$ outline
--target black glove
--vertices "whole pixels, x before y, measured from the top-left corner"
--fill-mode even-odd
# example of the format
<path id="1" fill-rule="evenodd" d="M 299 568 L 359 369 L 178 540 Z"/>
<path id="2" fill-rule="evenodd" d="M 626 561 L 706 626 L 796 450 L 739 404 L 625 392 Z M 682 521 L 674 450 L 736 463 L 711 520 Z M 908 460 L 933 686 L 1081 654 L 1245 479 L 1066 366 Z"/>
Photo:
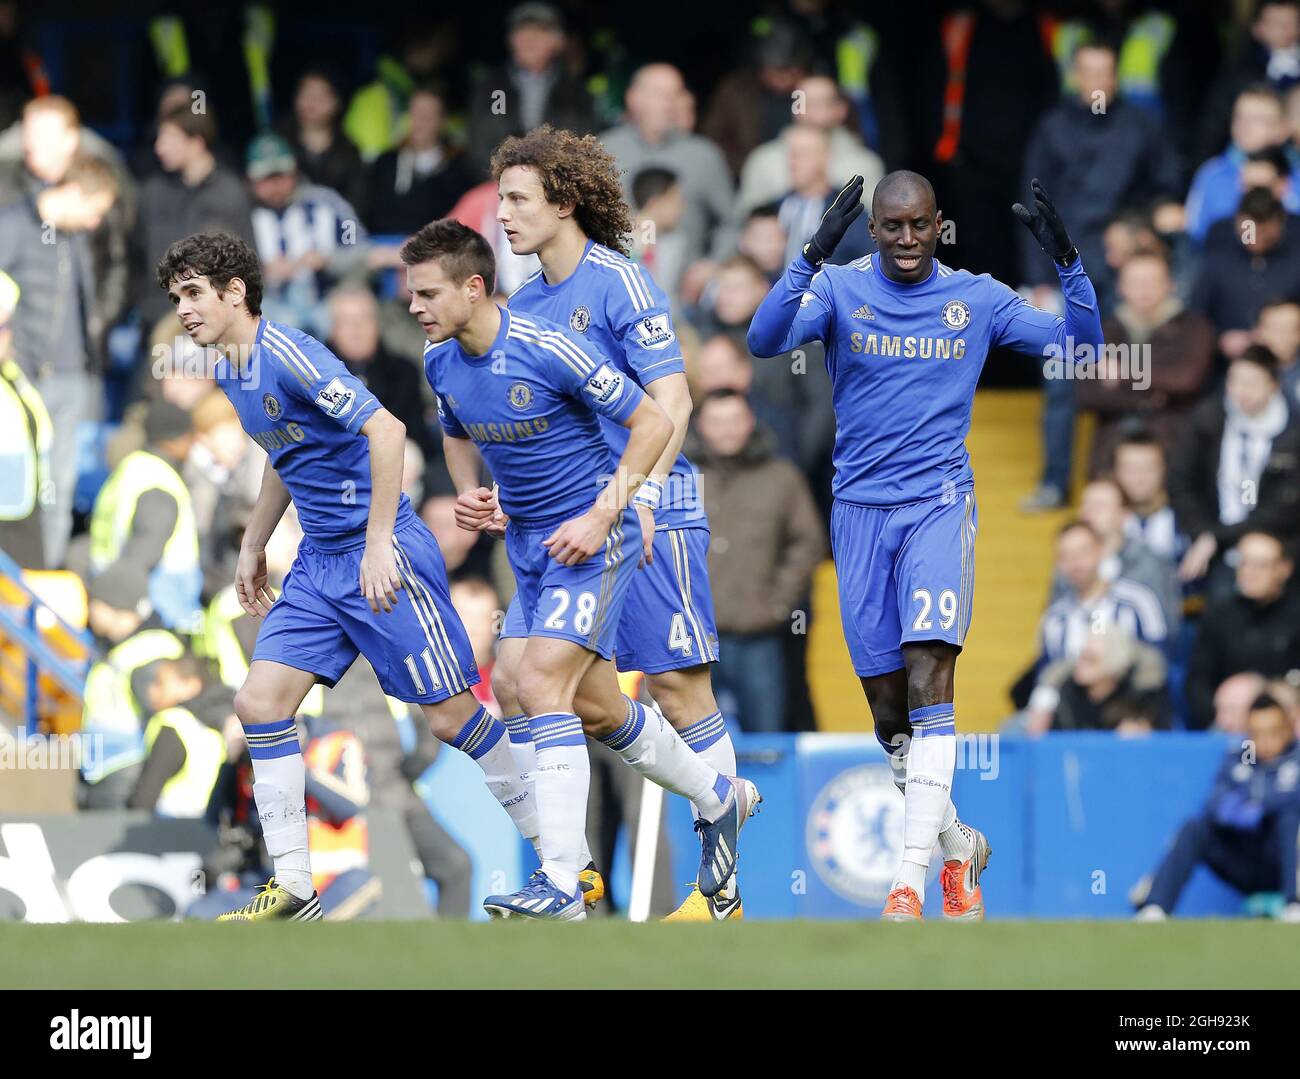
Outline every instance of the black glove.
<path id="1" fill-rule="evenodd" d="M 1078 254 L 1059 215 L 1038 179 L 1032 179 L 1031 184 L 1036 209 L 1032 212 L 1019 202 L 1013 205 L 1012 212 L 1033 234 L 1043 250 L 1047 254 L 1063 267 L 1068 267 L 1077 259 Z"/>
<path id="2" fill-rule="evenodd" d="M 837 195 L 825 212 L 816 232 L 803 249 L 804 256 L 812 264 L 819 265 L 832 254 L 847 230 L 863 211 L 861 200 L 864 183 L 863 176 L 855 175 Z"/>

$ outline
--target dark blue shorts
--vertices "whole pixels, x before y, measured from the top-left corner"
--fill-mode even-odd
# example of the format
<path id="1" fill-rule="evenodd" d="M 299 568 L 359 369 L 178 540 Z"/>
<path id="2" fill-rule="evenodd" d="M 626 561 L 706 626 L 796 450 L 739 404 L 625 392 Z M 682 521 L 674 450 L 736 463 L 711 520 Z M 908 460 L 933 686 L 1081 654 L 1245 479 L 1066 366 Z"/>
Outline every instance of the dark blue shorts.
<path id="1" fill-rule="evenodd" d="M 634 509 L 627 508 L 612 528 L 603 551 L 579 564 L 567 567 L 551 557 L 542 543 L 567 517 L 526 528 L 511 520 L 506 532 L 507 553 L 519 587 L 503 625 L 502 638 L 540 636 L 569 640 L 607 659 L 612 658 L 621 615 L 632 580 L 637 576 L 641 541 L 640 524 Z"/>
<path id="2" fill-rule="evenodd" d="M 937 639 L 962 647 L 971 620 L 977 512 L 973 491 L 966 489 L 953 495 L 895 507 L 872 507 L 836 501 L 832 510 L 831 535 L 843 629 L 856 674 L 862 677 L 883 674 L 903 667 L 902 643 Z"/>
<path id="3" fill-rule="evenodd" d="M 411 703 L 436 703 L 469 688 L 480 680 L 468 637 L 450 601 L 445 565 L 437 541 L 418 518 L 393 534 L 402 586 L 392 612 L 373 613 L 360 589 L 359 568 L 365 547 L 339 552 L 320 551 L 304 538 L 280 594 L 261 627 L 252 658 L 282 663 L 312 673 L 331 687 L 347 670 L 360 652 L 371 663 L 386 694 Z"/>

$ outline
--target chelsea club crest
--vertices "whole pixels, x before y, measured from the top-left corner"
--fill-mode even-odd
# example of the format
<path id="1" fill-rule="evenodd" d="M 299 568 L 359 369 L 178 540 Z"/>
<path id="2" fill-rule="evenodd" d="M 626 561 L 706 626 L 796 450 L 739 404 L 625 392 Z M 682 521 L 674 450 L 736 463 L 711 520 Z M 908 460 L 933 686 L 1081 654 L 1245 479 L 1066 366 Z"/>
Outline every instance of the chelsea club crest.
<path id="1" fill-rule="evenodd" d="M 970 309 L 967 304 L 960 300 L 950 300 L 943 306 L 941 314 L 942 320 L 946 327 L 953 330 L 959 330 L 965 328 L 970 320 Z"/>
<path id="2" fill-rule="evenodd" d="M 570 326 L 576 333 L 585 333 L 590 323 L 590 312 L 586 306 L 579 306 L 571 312 L 570 321 Z"/>
<path id="3" fill-rule="evenodd" d="M 511 406 L 517 410 L 523 411 L 529 408 L 533 400 L 533 392 L 527 384 L 518 382 L 511 385 L 508 392 L 508 399 Z"/>
<path id="4" fill-rule="evenodd" d="M 278 418 L 282 412 L 281 406 L 276 397 L 269 393 L 265 393 L 263 399 L 263 404 L 265 413 L 269 419 L 274 420 Z"/>

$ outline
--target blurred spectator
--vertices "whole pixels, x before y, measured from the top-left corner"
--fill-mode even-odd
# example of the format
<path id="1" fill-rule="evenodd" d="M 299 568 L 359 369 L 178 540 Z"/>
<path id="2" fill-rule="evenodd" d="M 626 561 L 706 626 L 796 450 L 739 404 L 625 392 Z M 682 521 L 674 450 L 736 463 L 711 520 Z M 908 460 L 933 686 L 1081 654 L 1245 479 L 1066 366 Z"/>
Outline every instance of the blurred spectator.
<path id="1" fill-rule="evenodd" d="M 317 337 L 325 337 L 329 328 L 325 292 L 344 276 L 363 267 L 368 236 L 355 209 L 334 190 L 302 181 L 291 148 L 282 137 L 267 133 L 254 139 L 247 149 L 247 173 L 256 201 L 251 215 L 256 248 L 262 264 L 264 287 L 263 312 L 268 319 L 286 322 Z"/>
<path id="2" fill-rule="evenodd" d="M 813 59 L 810 44 L 801 27 L 785 17 L 769 21 L 764 35 L 751 42 L 746 64 L 724 76 L 712 92 L 701 129 L 701 134 L 721 148 L 730 174 L 739 176 L 746 159 L 759 145 L 774 139 L 790 124 L 795 91 L 807 74 Z"/>
<path id="3" fill-rule="evenodd" d="M 450 586 L 451 601 L 466 630 L 481 679 L 479 685 L 471 687 L 476 699 L 495 714 L 501 711 L 491 688 L 491 674 L 497 640 L 504 617 L 497 594 L 487 580 L 474 576 L 465 576 Z"/>
<path id="4" fill-rule="evenodd" d="M 784 639 L 791 631 L 790 617 L 807 599 L 813 571 L 825 554 L 824 529 L 805 479 L 792 465 L 773 456 L 772 436 L 758 426 L 742 394 L 721 389 L 704 398 L 695 417 L 701 446 L 693 459 L 698 463 L 712 535 L 709 551 L 709 572 L 714 591 L 721 658 L 715 668 L 715 685 L 735 701 L 736 718 L 747 731 L 770 732 L 786 729 Z"/>
<path id="5" fill-rule="evenodd" d="M 49 455 L 52 433 L 48 410 L 38 392 L 11 356 L 12 333 L 8 325 L 18 298 L 17 286 L 6 276 L 0 273 L 0 548 L 23 569 L 46 569 L 43 529 L 42 495 L 50 490 Z"/>
<path id="6" fill-rule="evenodd" d="M 662 166 L 678 176 L 685 202 L 681 225 L 689 258 L 696 258 L 712 249 L 714 230 L 729 220 L 732 211 L 733 183 L 720 149 L 707 138 L 680 129 L 676 126 L 677 110 L 684 87 L 679 70 L 665 63 L 653 63 L 640 68 L 634 75 L 626 93 L 626 118 L 623 124 L 603 133 L 600 137 L 623 171 L 625 197 L 630 197 L 631 178 L 648 166 Z"/>
<path id="7" fill-rule="evenodd" d="M 1170 460 L 1169 492 L 1180 529 L 1194 539 L 1179 568 L 1184 580 L 1196 580 L 1221 563 L 1221 555 L 1249 531 L 1270 531 L 1289 538 L 1300 529 L 1300 424 L 1292 418 L 1276 382 L 1276 359 L 1261 345 L 1251 345 L 1229 367 L 1224 393 L 1204 400 L 1190 416 L 1180 452 Z"/>
<path id="8" fill-rule="evenodd" d="M 152 678 L 146 693 L 150 717 L 144 731 L 145 760 L 125 807 L 144 810 L 169 818 L 204 818 L 219 774 L 227 759 L 227 745 L 223 732 L 227 723 L 235 717 L 232 692 L 218 683 L 209 684 L 203 662 L 189 652 L 178 657 L 161 660 L 152 665 Z"/>
<path id="9" fill-rule="evenodd" d="M 414 15 L 390 24 L 386 52 L 377 60 L 374 80 L 358 89 L 350 100 L 343 122 L 344 133 L 360 152 L 364 161 L 371 161 L 400 142 L 406 131 L 408 99 L 417 84 L 436 80 L 440 70 L 456 55 L 459 43 L 454 21 L 437 22 L 424 15 Z"/>
<path id="10" fill-rule="evenodd" d="M 545 123 L 575 131 L 579 135 L 590 133 L 595 124 L 594 104 L 581 79 L 564 68 L 566 37 L 561 13 L 549 3 L 525 2 L 512 9 L 507 17 L 507 42 L 511 59 L 506 64 L 490 69 L 473 80 L 470 91 L 470 155 L 476 169 L 485 172 L 492 153 L 507 137 L 521 135 Z"/>
<path id="11" fill-rule="evenodd" d="M 1098 378 L 1080 381 L 1076 389 L 1078 407 L 1095 412 L 1099 421 L 1093 439 L 1089 473 L 1096 476 L 1111 458 L 1119 438 L 1138 423 L 1156 437 L 1167 452 L 1172 448 L 1214 367 L 1215 331 L 1203 314 L 1185 307 L 1175 295 L 1168 263 L 1160 254 L 1134 254 L 1121 268 L 1117 287 L 1120 299 L 1112 317 L 1103 321 L 1104 342 L 1113 350 L 1098 366 Z"/>
<path id="12" fill-rule="evenodd" d="M 1079 519 L 1093 530 L 1101 541 L 1102 559 L 1098 572 L 1101 578 L 1109 583 L 1121 579 L 1145 586 L 1159 599 L 1170 636 L 1174 634 L 1181 619 L 1182 593 L 1176 570 L 1176 562 L 1172 557 L 1157 555 L 1141 538 L 1130 533 L 1126 526 L 1129 515 L 1120 487 L 1112 479 L 1096 479 L 1087 484 L 1080 496 Z M 1070 588 L 1058 569 L 1053 586 L 1053 599 L 1067 594 Z"/>
<path id="13" fill-rule="evenodd" d="M 470 167 L 443 140 L 445 103 L 441 94 L 429 86 L 414 89 L 410 97 L 408 131 L 399 146 L 382 154 L 371 166 L 367 223 L 376 235 L 407 237 L 432 220 L 444 217 L 477 179 Z"/>
<path id="14" fill-rule="evenodd" d="M 1300 413 L 1300 302 L 1290 299 L 1269 301 L 1261 307 L 1254 329 L 1254 340 L 1268 348 L 1278 362 L 1278 382 L 1292 414 Z"/>
<path id="15" fill-rule="evenodd" d="M 190 494 L 199 541 L 200 564 L 203 574 L 203 595 L 210 596 L 224 588 L 233 577 L 240 539 L 254 502 L 244 497 L 235 478 L 253 445 L 244 433 L 237 412 L 224 393 L 212 389 L 193 409 L 194 440 L 180 472 Z"/>
<path id="16" fill-rule="evenodd" d="M 137 189 L 118 149 L 92 129 L 81 124 L 77 108 L 67 99 L 57 95 L 48 95 L 29 101 L 23 109 L 22 121 L 0 135 L 0 205 L 39 193 L 44 187 L 64 183 L 75 160 L 96 159 L 112 169 L 117 194 L 98 226 L 90 230 L 89 240 L 96 287 L 93 318 L 102 347 L 102 337 L 127 309 L 130 287 L 129 244 L 136 214 Z"/>
<path id="17" fill-rule="evenodd" d="M 1235 218 L 1219 222 L 1209 230 L 1200 274 L 1191 297 L 1192 306 L 1212 321 L 1219 335 L 1219 350 L 1230 359 L 1236 357 L 1250 342 L 1250 330 L 1265 302 L 1300 294 L 1300 218 L 1287 214 L 1281 203 L 1267 189 L 1255 189 L 1244 194 Z"/>
<path id="18" fill-rule="evenodd" d="M 406 425 L 408 439 L 413 439 L 427 458 L 441 457 L 440 446 L 425 418 L 423 392 L 424 380 L 420 369 L 414 362 L 388 352 L 381 341 L 378 304 L 372 292 L 360 286 L 341 286 L 329 295 L 329 346 L 350 371 L 378 398 L 382 405 Z"/>
<path id="19" fill-rule="evenodd" d="M 1235 102 L 1247 87 L 1261 83 L 1283 96 L 1300 82 L 1300 5 L 1293 0 L 1260 0 L 1256 7 L 1245 49 L 1237 62 L 1221 74 L 1214 84 L 1202 114 L 1196 159 L 1204 160 L 1221 151 L 1225 140 L 1230 135 L 1229 124 Z"/>
<path id="20" fill-rule="evenodd" d="M 671 307 L 678 308 L 680 283 L 686 269 L 687 255 L 685 238 L 680 225 L 685 206 L 681 185 L 672 171 L 661 167 L 649 167 L 638 172 L 631 182 L 631 204 L 635 214 L 630 257 L 644 267 L 655 282 L 668 296 Z"/>
<path id="21" fill-rule="evenodd" d="M 1186 232 L 1198 243 L 1203 242 L 1213 224 L 1233 216 L 1244 192 L 1255 186 L 1269 186 L 1294 176 L 1283 154 L 1280 177 L 1273 175 L 1271 182 L 1259 183 L 1259 169 L 1248 166 L 1273 164 L 1267 153 L 1286 143 L 1287 135 L 1282 99 L 1268 85 L 1255 85 L 1242 90 L 1233 105 L 1231 143 L 1224 152 L 1203 162 L 1195 173 L 1186 200 Z M 1295 200 L 1298 193 L 1289 193 L 1283 201 L 1289 212 L 1295 212 L 1300 206 Z"/>
<path id="22" fill-rule="evenodd" d="M 182 640 L 165 627 L 148 600 L 148 573 L 134 566 L 120 564 L 97 576 L 88 589 L 88 626 L 103 657 L 91 665 L 83 693 L 82 734 L 95 739 L 99 750 L 83 760 L 83 784 L 79 792 L 79 804 L 85 809 L 114 809 L 123 807 L 137 780 L 144 757 L 143 736 L 152 664 L 161 659 L 178 657 L 186 650 Z"/>
<path id="23" fill-rule="evenodd" d="M 1103 542 L 1091 526 L 1077 520 L 1065 525 L 1058 534 L 1056 572 L 1067 588 L 1063 595 L 1052 600 L 1041 619 L 1039 633 L 1040 653 L 1036 666 L 1040 673 L 1050 664 L 1062 659 L 1075 660 L 1090 635 L 1110 626 L 1116 626 L 1140 642 L 1162 649 L 1166 646 L 1169 630 L 1159 597 L 1147 586 L 1119 577 L 1107 581 L 1102 575 L 1104 551 Z"/>
<path id="24" fill-rule="evenodd" d="M 449 580 L 453 583 L 468 577 L 488 578 L 491 573 L 491 543 L 482 533 L 465 531 L 455 524 L 455 510 L 456 498 L 454 494 L 435 493 L 426 498 L 420 507 L 420 516 L 437 541 L 445 563 Z"/>
<path id="25" fill-rule="evenodd" d="M 992 274 L 997 281 L 1020 282 L 1019 230 L 1012 229 L 1007 207 L 1023 198 L 1020 173 L 1025 151 L 1044 114 L 1058 99 L 1057 76 L 1051 53 L 1053 44 L 1068 40 L 1057 22 L 1022 0 L 1001 0 L 991 3 L 942 5 L 947 11 L 933 24 L 920 11 L 898 9 L 907 26 L 907 58 L 894 57 L 895 65 L 906 69 L 895 76 L 909 97 L 918 99 L 915 137 L 919 162 L 890 162 L 890 168 L 921 166 L 936 186 L 945 219 L 956 225 L 944 231 L 945 263 Z"/>
<path id="26" fill-rule="evenodd" d="M 792 122 L 775 138 L 756 147 L 745 159 L 735 206 L 736 217 L 743 217 L 759 207 L 778 200 L 784 193 L 799 186 L 791 178 L 789 138 L 802 125 L 826 131 L 829 141 L 829 157 L 827 172 L 837 191 L 851 176 L 861 174 L 864 178 L 864 201 L 869 203 L 875 185 L 884 176 L 884 166 L 879 156 L 865 147 L 856 133 L 847 125 L 851 106 L 834 79 L 824 75 L 810 75 L 797 86 Z"/>
<path id="27" fill-rule="evenodd" d="M 343 132 L 341 118 L 342 101 L 333 75 L 322 68 L 310 68 L 299 77 L 294 96 L 292 115 L 280 126 L 280 132 L 292 148 L 300 171 L 310 182 L 336 191 L 353 207 L 366 206 L 365 168 L 358 150 Z"/>
<path id="28" fill-rule="evenodd" d="M 45 563 L 49 568 L 61 567 L 71 531 L 78 433 L 82 422 L 98 418 L 102 393 L 100 378 L 107 325 L 98 301 L 89 234 L 99 227 L 118 193 L 112 169 L 96 158 L 74 160 L 58 184 L 44 186 L 33 194 L 0 209 L 0 271 L 10 276 L 21 292 L 12 318 L 14 355 L 24 374 L 31 380 L 49 412 L 51 431 L 49 458 L 51 486 L 44 504 Z"/>
<path id="29" fill-rule="evenodd" d="M 167 627 L 190 634 L 198 629 L 202 580 L 198 532 L 191 497 L 179 471 L 193 443 L 194 434 L 189 415 L 168 401 L 160 400 L 150 405 L 145 423 L 146 447 L 128 454 L 113 471 L 96 497 L 90 524 L 90 562 L 91 580 L 113 568 L 126 567 L 149 577 L 149 601 Z"/>
<path id="30" fill-rule="evenodd" d="M 1089 634 L 1075 658 L 1058 660 L 1043 669 L 1030 700 L 1026 733 L 1037 735 L 1047 731 L 1116 730 L 1123 725 L 1125 733 L 1132 733 L 1145 722 L 1149 729 L 1168 727 L 1168 701 L 1165 687 L 1166 665 L 1158 649 L 1136 642 L 1128 632 L 1113 624 Z"/>
<path id="31" fill-rule="evenodd" d="M 1250 709 L 1247 732 L 1250 739 L 1230 749 L 1222 763 L 1211 794 L 1201 814 L 1183 825 L 1152 879 L 1138 890 L 1139 920 L 1162 921 L 1174 911 L 1183 890 L 1198 865 L 1204 865 L 1226 883 L 1246 895 L 1263 892 L 1280 893 L 1283 905 L 1278 917 L 1286 921 L 1300 921 L 1297 887 L 1300 883 L 1300 748 L 1281 705 L 1269 695 L 1260 695 Z"/>
<path id="32" fill-rule="evenodd" d="M 834 182 L 829 174 L 830 154 L 830 138 L 826 131 L 807 125 L 792 127 L 785 141 L 792 187 L 776 204 L 779 221 L 788 236 L 784 259 L 787 264 L 799 254 L 807 240 L 817 229 L 823 215 L 835 198 L 847 177 Z M 863 212 L 848 229 L 828 261 L 834 264 L 844 264 L 876 249 L 867 227 L 868 215 Z"/>
<path id="33" fill-rule="evenodd" d="M 773 401 L 766 391 L 754 384 L 755 362 L 733 336 L 719 332 L 701 343 L 694 354 L 693 387 L 695 399 L 702 400 L 719 391 L 732 391 L 744 396 L 759 425 L 772 435 L 774 452 L 785 459 L 799 463 L 799 417 L 791 407 Z"/>
<path id="34" fill-rule="evenodd" d="M 1108 222 L 1135 201 L 1151 205 L 1174 197 L 1180 190 L 1177 161 L 1159 125 L 1146 111 L 1127 105 L 1118 95 L 1115 52 L 1109 45 L 1084 43 L 1074 53 L 1073 70 L 1078 92 L 1074 100 L 1064 101 L 1044 115 L 1025 154 L 1022 189 L 1028 191 L 1030 178 L 1038 178 L 1049 193 L 1094 279 L 1104 279 L 1107 274 L 1101 237 Z M 1056 277 L 1050 261 L 1043 258 L 1036 241 L 1026 232 L 1021 238 L 1022 280 L 1032 285 L 1056 288 Z"/>
<path id="35" fill-rule="evenodd" d="M 1237 545 L 1236 592 L 1207 605 L 1189 664 L 1186 694 L 1194 727 L 1207 728 L 1215 718 L 1215 691 L 1230 675 L 1253 671 L 1267 677 L 1282 676 L 1300 668 L 1300 592 L 1293 584 L 1293 560 L 1277 536 L 1253 530 L 1242 536 Z"/>
<path id="36" fill-rule="evenodd" d="M 1039 178 L 1064 220 L 1070 222 L 1070 234 L 1101 296 L 1111 287 L 1102 238 L 1107 224 L 1133 201 L 1153 203 L 1171 198 L 1180 187 L 1176 160 L 1156 121 L 1146 111 L 1128 106 L 1117 96 L 1116 55 L 1112 47 L 1089 43 L 1076 48 L 1072 71 L 1079 92 L 1073 100 L 1064 101 L 1044 115 L 1025 154 L 1022 189 L 1028 191 L 1031 179 Z M 1043 423 L 1044 469 L 1037 490 L 1020 504 L 1027 511 L 1059 508 L 1067 500 L 1073 447 L 1075 380 L 1045 378 Z M 1055 269 L 1026 230 L 1020 230 L 1022 280 L 1032 287 L 1031 302 L 1042 309 L 1059 307 Z"/>
<path id="37" fill-rule="evenodd" d="M 1122 494 L 1128 511 L 1124 527 L 1127 535 L 1139 539 L 1160 558 L 1178 563 L 1188 543 L 1186 536 L 1179 531 L 1174 511 L 1169 501 L 1166 485 L 1166 454 L 1159 442 L 1144 430 L 1135 430 L 1121 438 L 1114 451 L 1113 466 L 1114 479 Z"/>
<path id="38" fill-rule="evenodd" d="M 1245 671 L 1225 678 L 1214 692 L 1213 703 L 1213 729 L 1220 732 L 1244 736 L 1247 731 L 1247 724 L 1251 705 L 1265 689 L 1267 683 L 1263 676 L 1253 671 Z"/>
<path id="39" fill-rule="evenodd" d="M 1296 735 L 1300 738 L 1300 677 L 1296 677 L 1298 672 L 1292 672 L 1292 676 L 1285 678 L 1275 678 L 1268 681 L 1264 690 L 1281 704 Z"/>
<path id="40" fill-rule="evenodd" d="M 198 112 L 188 103 L 173 108 L 161 117 L 154 150 L 164 172 L 148 178 L 142 185 L 137 230 L 137 253 L 135 303 L 145 325 L 152 326 L 171 309 L 168 297 L 157 285 L 154 268 L 170 244 L 186 236 L 203 231 L 230 231 L 253 243 L 250 200 L 241 176 L 219 163 L 214 154 L 218 131 L 211 112 Z"/>
<path id="41" fill-rule="evenodd" d="M 787 444 L 786 423 L 781 423 L 782 450 L 793 454 L 802 471 L 811 477 L 820 499 L 823 486 L 816 473 L 829 457 L 835 426 L 829 376 L 825 367 L 822 346 L 816 341 L 780 356 L 752 364 L 754 384 L 767 402 L 797 417 L 798 439 L 792 446 Z M 769 289 L 765 275 L 752 259 L 736 255 L 721 266 L 704 298 L 705 309 L 696 316 L 696 324 L 703 338 L 722 333 L 734 338 L 742 355 L 749 356 L 745 339 L 750 320 Z"/>
<path id="42" fill-rule="evenodd" d="M 771 206 L 763 206 L 751 211 L 745 219 L 738 238 L 737 253 L 751 258 L 767 276 L 770 283 L 774 283 L 785 270 L 786 234 L 775 208 Z"/>

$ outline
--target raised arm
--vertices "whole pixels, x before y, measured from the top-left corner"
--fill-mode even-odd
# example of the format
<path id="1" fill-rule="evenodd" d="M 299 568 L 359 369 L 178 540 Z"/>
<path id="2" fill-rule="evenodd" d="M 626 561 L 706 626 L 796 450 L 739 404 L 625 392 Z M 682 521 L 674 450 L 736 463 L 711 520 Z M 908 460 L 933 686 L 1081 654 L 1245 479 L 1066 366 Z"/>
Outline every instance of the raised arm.
<path id="1" fill-rule="evenodd" d="M 753 317 L 747 336 L 748 349 L 756 357 L 773 357 L 815 339 L 824 340 L 831 328 L 832 307 L 828 295 L 821 292 L 815 279 L 824 260 L 830 256 L 848 228 L 862 212 L 863 177 L 855 175 L 827 209 L 817 230 L 759 306 Z"/>
<path id="2" fill-rule="evenodd" d="M 994 316 L 992 344 L 1066 363 L 1100 358 L 1104 340 L 1096 292 L 1083 267 L 1079 253 L 1041 183 L 1035 179 L 1031 184 L 1035 205 L 1033 211 L 1018 203 L 1012 207 L 1013 213 L 1027 227 L 1042 249 L 1055 263 L 1065 301 L 1065 317 L 1050 314 L 1032 306 L 1005 287 Z"/>

